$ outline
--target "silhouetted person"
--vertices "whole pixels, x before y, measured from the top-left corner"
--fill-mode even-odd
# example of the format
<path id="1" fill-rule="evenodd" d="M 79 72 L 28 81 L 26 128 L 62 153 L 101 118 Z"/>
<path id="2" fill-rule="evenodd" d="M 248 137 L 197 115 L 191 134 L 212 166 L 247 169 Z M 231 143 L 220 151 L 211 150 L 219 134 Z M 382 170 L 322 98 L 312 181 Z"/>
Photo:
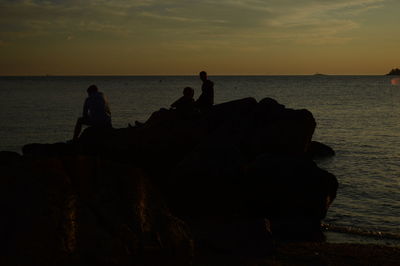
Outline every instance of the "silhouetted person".
<path id="1" fill-rule="evenodd" d="M 177 109 L 175 110 L 182 112 L 191 111 L 195 108 L 194 107 L 195 102 L 193 98 L 194 94 L 194 89 L 190 87 L 185 87 L 183 91 L 183 96 L 181 97 L 171 105 L 171 109 Z"/>
<path id="2" fill-rule="evenodd" d="M 147 125 L 153 125 L 158 123 L 161 121 L 170 119 L 177 114 L 182 118 L 190 118 L 198 114 L 199 110 L 196 108 L 194 98 L 193 100 L 194 93 L 194 89 L 190 87 L 185 87 L 183 91 L 183 96 L 171 104 L 170 110 L 163 108 L 157 111 L 153 112 L 148 120 L 144 123 L 135 120 L 135 127 L 141 127 Z M 133 126 L 129 124 L 130 128 Z"/>
<path id="3" fill-rule="evenodd" d="M 200 109 L 204 110 L 209 108 L 213 106 L 214 102 L 214 83 L 208 79 L 207 74 L 205 71 L 201 71 L 199 75 L 200 79 L 203 81 L 202 88 L 202 92 L 196 102 L 196 106 Z"/>
<path id="4" fill-rule="evenodd" d="M 102 93 L 98 91 L 97 85 L 90 85 L 87 90 L 88 96 L 84 102 L 83 111 L 82 117 L 78 118 L 75 127 L 74 133 L 73 140 L 77 140 L 80 134 L 83 125 L 87 125 L 102 128 L 112 128 L 111 119 L 111 113 L 107 101 Z"/>

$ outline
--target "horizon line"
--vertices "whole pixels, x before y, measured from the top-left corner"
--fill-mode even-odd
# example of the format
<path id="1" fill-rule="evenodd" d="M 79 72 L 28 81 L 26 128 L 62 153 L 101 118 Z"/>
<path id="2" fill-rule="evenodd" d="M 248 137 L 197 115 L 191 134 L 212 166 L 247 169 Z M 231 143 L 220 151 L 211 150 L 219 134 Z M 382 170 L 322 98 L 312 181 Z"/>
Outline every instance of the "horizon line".
<path id="1" fill-rule="evenodd" d="M 143 77 L 147 76 L 151 77 L 158 76 L 166 76 L 164 77 L 173 76 L 198 76 L 198 74 L 46 74 L 42 75 L 36 74 L 18 74 L 14 75 L 0 75 L 0 77 L 136 77 Z M 211 74 L 207 74 L 210 76 L 388 76 L 388 74 L 333 74 L 317 73 L 312 74 Z"/>

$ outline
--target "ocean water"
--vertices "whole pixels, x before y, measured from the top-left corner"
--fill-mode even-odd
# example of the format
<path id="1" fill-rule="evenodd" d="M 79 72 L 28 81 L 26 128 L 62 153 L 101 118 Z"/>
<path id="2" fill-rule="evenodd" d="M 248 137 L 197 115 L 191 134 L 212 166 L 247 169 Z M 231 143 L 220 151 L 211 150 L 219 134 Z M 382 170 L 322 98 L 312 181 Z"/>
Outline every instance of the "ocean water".
<path id="1" fill-rule="evenodd" d="M 227 101 L 250 96 L 260 100 L 265 97 L 271 97 L 290 108 L 306 108 L 312 112 L 317 122 L 317 128 L 313 139 L 330 145 L 337 153 L 335 157 L 317 162 L 320 167 L 329 171 L 337 176 L 340 185 L 337 198 L 332 205 L 324 222 L 327 229 L 328 242 L 341 242 L 376 243 L 400 246 L 400 85 L 392 85 L 391 77 L 383 76 L 210 76 L 215 84 L 215 103 L 221 103 Z M 29 143 L 52 143 L 71 139 L 76 118 L 81 114 L 87 86 L 95 83 L 105 94 L 109 101 L 112 113 L 114 127 L 125 127 L 136 120 L 145 121 L 152 112 L 162 107 L 167 107 L 182 94 L 182 90 L 186 85 L 195 88 L 195 99 L 199 95 L 201 83 L 197 76 L 169 76 L 121 77 L 84 76 L 80 77 L 0 77 L 0 149 L 20 152 L 23 145 Z"/>

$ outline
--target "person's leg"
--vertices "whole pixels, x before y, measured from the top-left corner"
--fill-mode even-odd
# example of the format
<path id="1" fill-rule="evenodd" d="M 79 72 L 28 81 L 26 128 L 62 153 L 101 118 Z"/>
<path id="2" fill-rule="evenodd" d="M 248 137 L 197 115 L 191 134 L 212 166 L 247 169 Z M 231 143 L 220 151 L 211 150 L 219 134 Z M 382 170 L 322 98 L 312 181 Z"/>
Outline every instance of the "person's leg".
<path id="1" fill-rule="evenodd" d="M 74 141 L 78 140 L 78 138 L 80 134 L 82 127 L 83 122 L 83 118 L 81 117 L 79 118 L 78 118 L 75 126 L 73 140 Z"/>

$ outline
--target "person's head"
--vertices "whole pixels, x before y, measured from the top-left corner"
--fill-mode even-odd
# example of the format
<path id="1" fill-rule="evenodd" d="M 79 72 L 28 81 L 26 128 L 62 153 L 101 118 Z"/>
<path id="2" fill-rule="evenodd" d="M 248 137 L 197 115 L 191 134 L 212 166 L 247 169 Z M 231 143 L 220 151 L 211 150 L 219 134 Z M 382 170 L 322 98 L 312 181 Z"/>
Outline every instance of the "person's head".
<path id="1" fill-rule="evenodd" d="M 204 82 L 205 81 L 207 80 L 207 73 L 205 71 L 201 71 L 199 74 L 200 79 Z"/>
<path id="2" fill-rule="evenodd" d="M 91 95 L 99 91 L 98 90 L 98 89 L 96 85 L 92 85 L 88 87 L 87 91 L 88 95 Z"/>
<path id="3" fill-rule="evenodd" d="M 186 97 L 191 98 L 193 98 L 194 94 L 194 89 L 190 87 L 185 87 L 183 91 L 183 95 Z"/>

